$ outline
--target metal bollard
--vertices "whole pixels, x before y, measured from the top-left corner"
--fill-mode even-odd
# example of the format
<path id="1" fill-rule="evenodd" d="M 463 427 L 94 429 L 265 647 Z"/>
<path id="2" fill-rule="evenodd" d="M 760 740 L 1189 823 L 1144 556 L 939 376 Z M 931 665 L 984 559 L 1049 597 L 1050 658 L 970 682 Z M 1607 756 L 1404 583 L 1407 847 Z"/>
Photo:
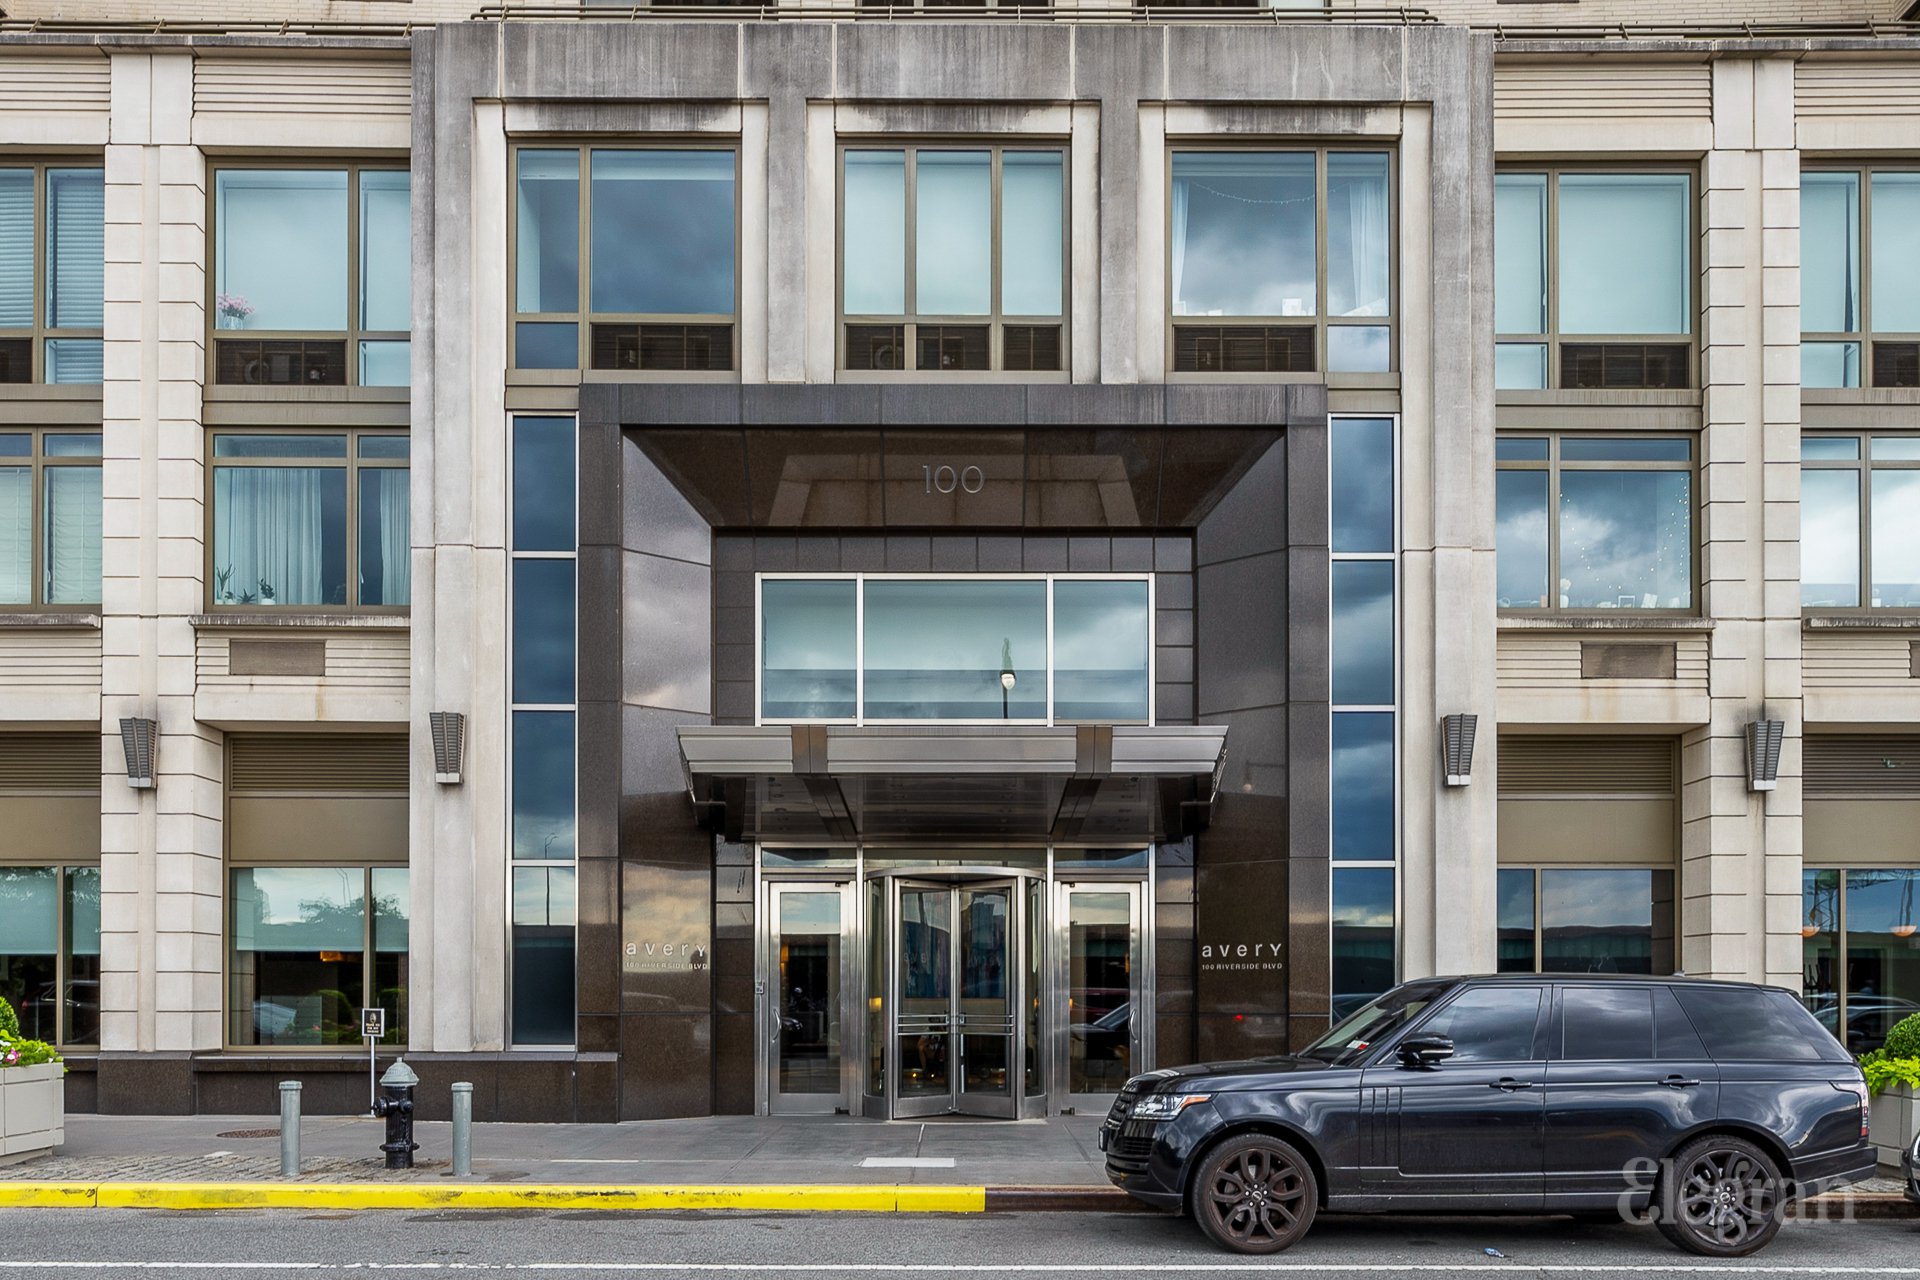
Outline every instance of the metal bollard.
<path id="1" fill-rule="evenodd" d="M 279 1084 L 280 1110 L 280 1160 L 282 1177 L 297 1177 L 300 1172 L 301 1083 L 297 1081 L 284 1081 Z"/>
<path id="2" fill-rule="evenodd" d="M 453 1175 L 457 1177 L 471 1176 L 472 1114 L 472 1084 L 468 1082 L 456 1082 L 451 1086 L 452 1136 L 452 1155 Z"/>

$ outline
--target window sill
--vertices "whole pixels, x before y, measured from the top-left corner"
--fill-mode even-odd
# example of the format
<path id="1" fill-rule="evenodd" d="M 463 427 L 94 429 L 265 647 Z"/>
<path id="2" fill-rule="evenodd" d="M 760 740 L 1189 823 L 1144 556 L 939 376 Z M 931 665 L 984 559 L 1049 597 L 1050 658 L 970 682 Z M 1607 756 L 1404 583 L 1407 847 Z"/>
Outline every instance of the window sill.
<path id="1" fill-rule="evenodd" d="M 271 628 L 360 630 L 410 630 L 410 613 L 330 613 L 262 610 L 258 612 L 225 612 L 193 615 L 188 621 L 197 629 L 248 629 Z"/>
<path id="2" fill-rule="evenodd" d="M 1920 613 L 1833 614 L 1805 613 L 1802 620 L 1803 631 L 1876 631 L 1883 630 L 1920 632 Z"/>
<path id="3" fill-rule="evenodd" d="M 1612 614 L 1532 616 L 1502 614 L 1497 619 L 1497 631 L 1576 632 L 1580 631 L 1704 633 L 1714 631 L 1715 619 L 1695 616 L 1656 615 L 1646 616 L 1617 616 Z"/>
<path id="4" fill-rule="evenodd" d="M 302 401 L 392 403 L 408 403 L 411 398 L 411 387 L 369 387 L 353 385 L 273 385 L 209 384 L 204 388 L 203 397 L 208 402 L 271 402 Z"/>
<path id="5" fill-rule="evenodd" d="M 1702 393 L 1697 389 L 1620 389 L 1614 390 L 1592 389 L 1518 390 L 1496 390 L 1495 401 L 1497 406 L 1591 406 L 1697 408 L 1702 404 Z"/>
<path id="6" fill-rule="evenodd" d="M 1920 388 L 1871 387 L 1867 388 L 1802 388 L 1801 399 L 1803 405 L 1842 405 L 1846 406 L 1889 405 L 1909 407 L 1920 403 Z"/>
<path id="7" fill-rule="evenodd" d="M 0 630 L 21 629 L 46 629 L 99 630 L 102 626 L 102 616 L 96 612 L 77 611 L 73 612 L 0 612 Z"/>

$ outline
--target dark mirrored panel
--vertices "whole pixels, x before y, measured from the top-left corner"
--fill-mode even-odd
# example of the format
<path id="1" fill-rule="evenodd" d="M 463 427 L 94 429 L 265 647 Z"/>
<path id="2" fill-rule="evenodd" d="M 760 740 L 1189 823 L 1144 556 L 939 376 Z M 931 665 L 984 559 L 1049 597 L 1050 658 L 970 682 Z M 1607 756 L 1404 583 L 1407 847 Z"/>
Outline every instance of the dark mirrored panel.
<path id="1" fill-rule="evenodd" d="M 575 716 L 569 711 L 517 711 L 512 713 L 512 856 L 517 859 L 573 859 L 575 852 Z"/>
<path id="2" fill-rule="evenodd" d="M 575 700 L 575 562 L 570 558 L 518 558 L 513 561 L 512 660 L 512 701 L 521 704 L 569 704 Z"/>
<path id="3" fill-rule="evenodd" d="M 1394 819 L 1395 779 L 1394 716 L 1389 712 L 1342 712 L 1332 715 L 1332 856 L 1337 860 L 1391 860 L 1395 857 Z"/>
<path id="4" fill-rule="evenodd" d="M 1395 567 L 1392 561 L 1335 561 L 1332 565 L 1332 700 L 1335 704 L 1392 706 L 1395 701 Z"/>
<path id="5" fill-rule="evenodd" d="M 519 551 L 572 551 L 576 544 L 575 499 L 575 450 L 574 425 L 571 419 L 522 417 L 513 420 L 512 519 L 513 550 Z"/>

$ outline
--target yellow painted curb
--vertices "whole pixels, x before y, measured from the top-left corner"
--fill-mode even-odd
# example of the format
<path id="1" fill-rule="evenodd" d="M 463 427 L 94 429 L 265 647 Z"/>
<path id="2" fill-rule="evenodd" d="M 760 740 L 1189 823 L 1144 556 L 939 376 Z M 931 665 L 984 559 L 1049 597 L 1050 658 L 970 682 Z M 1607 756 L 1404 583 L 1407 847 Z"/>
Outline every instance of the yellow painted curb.
<path id="1" fill-rule="evenodd" d="M 286 1208 L 352 1210 L 501 1209 L 515 1208 L 634 1211 L 657 1210 L 722 1210 L 863 1212 L 980 1213 L 986 1208 L 984 1186 L 892 1185 L 629 1186 L 587 1185 L 200 1183 L 0 1183 L 0 1207 L 87 1207 L 188 1210 L 248 1208 Z"/>

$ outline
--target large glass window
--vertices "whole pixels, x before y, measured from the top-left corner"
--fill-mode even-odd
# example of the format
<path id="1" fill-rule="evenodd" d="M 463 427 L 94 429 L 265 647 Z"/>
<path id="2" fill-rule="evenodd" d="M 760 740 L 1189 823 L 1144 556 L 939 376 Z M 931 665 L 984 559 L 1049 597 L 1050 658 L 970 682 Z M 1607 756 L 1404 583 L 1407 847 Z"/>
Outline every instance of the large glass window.
<path id="1" fill-rule="evenodd" d="M 402 432 L 214 432 L 212 440 L 210 603 L 214 606 L 403 609 L 410 603 L 410 526 L 409 437 Z"/>
<path id="2" fill-rule="evenodd" d="M 1819 433 L 1802 438 L 1801 533 L 1802 606 L 1808 610 L 1920 608 L 1920 435 Z"/>
<path id="3" fill-rule="evenodd" d="M 1902 1019 L 1920 1011 L 1920 868 L 1877 867 L 1856 869 L 1808 869 L 1803 874 L 1803 999 L 1819 1021 L 1856 1054 L 1883 1046 L 1888 1031 Z"/>
<path id="4" fill-rule="evenodd" d="M 0 866 L 0 996 L 15 1009 L 23 1036 L 56 1044 L 89 1045 L 98 1043 L 100 999 L 100 895 L 98 867 L 75 866 Z"/>
<path id="5" fill-rule="evenodd" d="M 1628 973 L 1665 975 L 1674 972 L 1675 873 L 1668 869 L 1607 867 L 1501 867 L 1497 874 L 1497 964 L 1500 972 Z"/>
<path id="6" fill-rule="evenodd" d="M 1066 153 L 1057 149 L 900 147 L 843 151 L 842 288 L 842 368 L 859 371 L 1056 371 L 1065 368 L 1066 228 Z"/>
<path id="7" fill-rule="evenodd" d="M 1339 868 L 1332 871 L 1331 962 L 1332 1021 L 1336 1024 L 1397 983 L 1395 872 L 1391 867 Z"/>
<path id="8" fill-rule="evenodd" d="M 0 606 L 47 606 L 98 605 L 101 599 L 102 507 L 101 434 L 54 431 L 0 432 Z"/>
<path id="9" fill-rule="evenodd" d="M 1393 367 L 1392 295 L 1394 290 L 1391 156 L 1385 151 L 1181 151 L 1172 153 L 1168 275 L 1174 372 L 1387 372 Z"/>
<path id="10" fill-rule="evenodd" d="M 104 187 L 102 167 L 55 165 L 0 165 L 0 383 L 99 383 L 102 379 L 104 244 Z"/>
<path id="11" fill-rule="evenodd" d="M 385 1045 L 406 1046 L 410 903 L 409 873 L 405 867 L 300 866 L 239 868 L 232 871 L 229 1024 L 229 1043 L 242 1046 L 336 1046 L 361 1044 L 359 1012 L 363 1006 L 387 1010 Z"/>
<path id="12" fill-rule="evenodd" d="M 1693 609 L 1693 442 L 1686 436 L 1503 435 L 1496 443 L 1497 593 L 1502 609 L 1575 611 L 1621 609 L 1684 612 Z"/>
<path id="13" fill-rule="evenodd" d="M 1802 385 L 1807 388 L 1920 387 L 1920 169 L 1822 168 L 1803 172 L 1801 179 L 1801 267 Z"/>
<path id="14" fill-rule="evenodd" d="M 1560 171 L 1503 171 L 1496 176 L 1495 227 L 1496 385 L 1502 389 L 1682 388 L 1692 385 L 1694 287 L 1692 249 L 1694 196 L 1691 174 L 1679 172 Z"/>
<path id="15" fill-rule="evenodd" d="M 734 320 L 736 309 L 736 153 L 730 149 L 597 147 L 528 147 L 515 150 L 512 367 L 522 370 L 729 371 L 735 367 Z"/>
<path id="16" fill-rule="evenodd" d="M 214 381 L 221 384 L 288 386 L 348 385 L 402 387 L 410 383 L 411 232 L 409 172 L 400 168 L 345 165 L 307 168 L 223 167 L 214 171 L 212 318 L 214 329 Z"/>
<path id="17" fill-rule="evenodd" d="M 813 578 L 768 577 L 761 581 L 760 681 L 762 720 L 1098 722 L 1143 723 L 1150 719 L 1151 599 L 1145 577 L 1060 578 L 979 576 L 960 578 L 853 577 Z"/>

